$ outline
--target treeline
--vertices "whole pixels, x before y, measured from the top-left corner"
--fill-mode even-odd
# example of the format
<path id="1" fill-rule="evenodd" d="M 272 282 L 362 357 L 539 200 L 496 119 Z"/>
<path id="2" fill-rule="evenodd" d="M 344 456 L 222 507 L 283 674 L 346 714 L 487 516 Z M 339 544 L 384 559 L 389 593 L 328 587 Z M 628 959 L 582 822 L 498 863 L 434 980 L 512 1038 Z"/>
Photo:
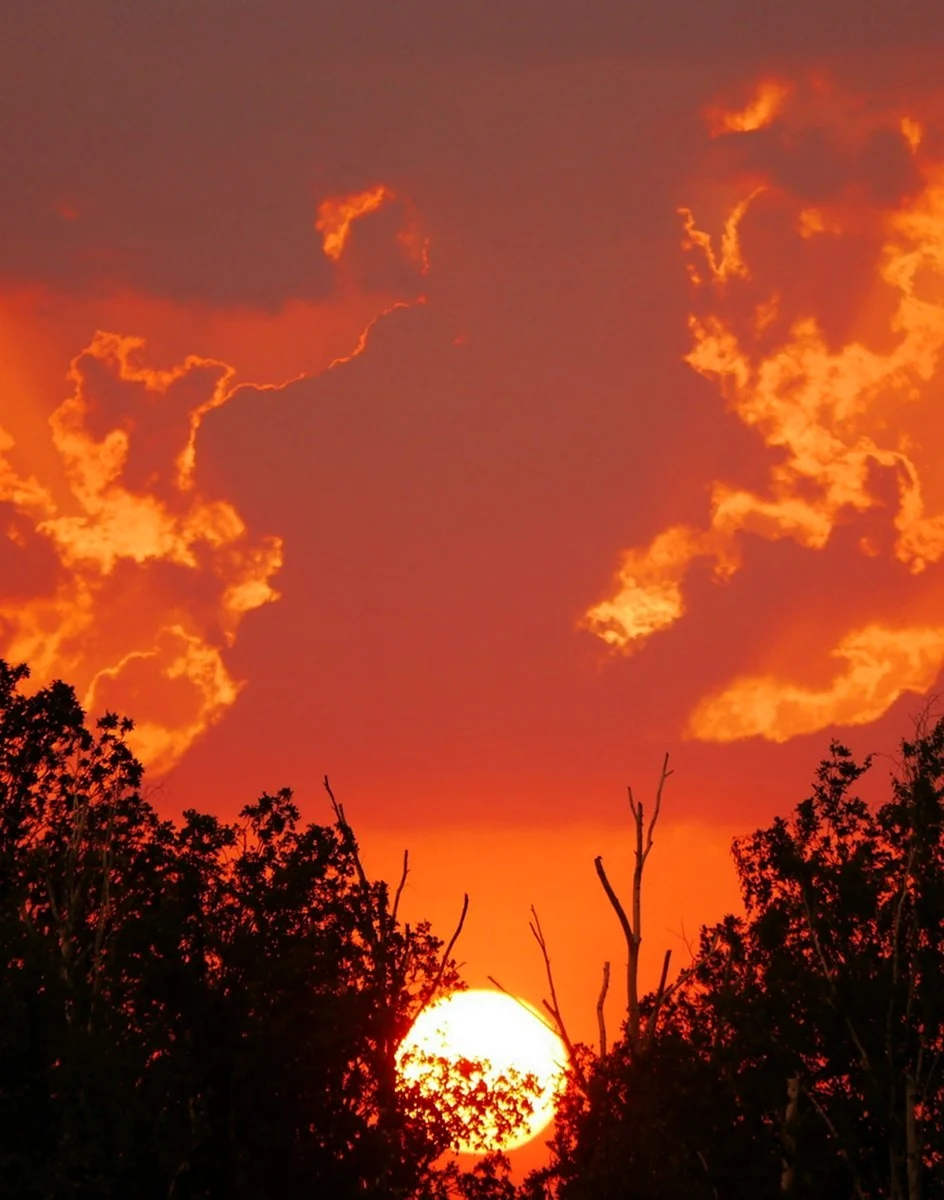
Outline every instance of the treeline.
<path id="1" fill-rule="evenodd" d="M 546 1167 L 515 1187 L 500 1155 L 463 1174 L 442 1162 L 443 1150 L 484 1130 L 487 1115 L 463 1096 L 443 1104 L 397 1086 L 396 1047 L 422 1005 L 459 982 L 451 953 L 426 925 L 406 926 L 398 918 L 399 888 L 368 880 L 341 805 L 329 825 L 302 825 L 289 791 L 261 797 L 232 824 L 193 810 L 177 822 L 162 820 L 142 793 L 142 771 L 124 743 L 130 725 L 111 715 L 90 730 L 72 690 L 62 682 L 30 694 L 22 687 L 26 669 L 0 664 L 0 1196 L 28 1200 L 288 1200 L 305 1196 L 343 1200 L 765 1200 L 769 1198 L 929 1200 L 944 1194 L 944 723 L 925 724 L 903 745 L 886 804 L 871 808 L 854 795 L 865 769 L 837 744 L 818 771 L 813 794 L 792 813 L 734 845 L 746 913 L 702 931 L 696 959 L 677 985 L 642 999 L 613 1046 L 578 1047 Z"/>
<path id="2" fill-rule="evenodd" d="M 551 1166 L 529 1182 L 528 1198 L 552 1196 L 557 1200 L 811 1200 L 933 1200 L 944 1193 L 944 724 L 923 720 L 902 747 L 891 777 L 888 802 L 872 808 L 855 795 L 856 784 L 872 763 L 859 763 L 837 742 L 817 771 L 813 793 L 787 818 L 735 842 L 733 853 L 746 913 L 702 930 L 696 960 L 676 988 L 643 999 L 637 1034 L 628 1019 L 622 1040 L 604 1055 L 587 1054 L 583 1084 L 574 1080 L 556 1128 Z"/>
<path id="3" fill-rule="evenodd" d="M 490 1163 L 458 1182 L 435 1162 L 477 1119 L 396 1087 L 395 1050 L 418 1011 L 437 992 L 457 985 L 455 964 L 426 924 L 403 926 L 387 885 L 367 880 L 343 807 L 336 805 L 334 824 L 302 826 L 289 791 L 260 797 L 233 824 L 190 810 L 179 824 L 161 819 L 141 793 L 142 769 L 123 741 L 130 723 L 109 715 L 90 731 L 72 689 L 59 682 L 28 696 L 21 686 L 27 670 L 0 663 L 0 1194 L 16 1200 L 244 1200 L 363 1197 L 436 1199 L 473 1190 L 496 1173 Z"/>

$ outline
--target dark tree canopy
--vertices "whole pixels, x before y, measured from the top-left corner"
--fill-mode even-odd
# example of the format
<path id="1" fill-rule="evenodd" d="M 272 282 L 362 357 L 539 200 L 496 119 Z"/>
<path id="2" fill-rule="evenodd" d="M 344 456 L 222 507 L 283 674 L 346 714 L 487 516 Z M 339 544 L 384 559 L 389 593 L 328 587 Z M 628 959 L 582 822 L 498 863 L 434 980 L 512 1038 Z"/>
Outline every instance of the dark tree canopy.
<path id="1" fill-rule="evenodd" d="M 870 807 L 854 791 L 869 762 L 859 763 L 838 743 L 818 770 L 812 795 L 790 815 L 734 843 L 745 911 L 703 931 L 694 964 L 678 983 L 642 1000 L 618 1042 L 600 1055 L 578 1045 L 546 1166 L 516 1188 L 502 1156 L 489 1156 L 465 1172 L 440 1157 L 448 1146 L 482 1137 L 496 1110 L 514 1127 L 529 1099 L 514 1088 L 487 1111 L 449 1088 L 438 1098 L 397 1078 L 396 1051 L 418 1010 L 438 992 L 460 985 L 451 953 L 426 925 L 406 926 L 397 918 L 400 891 L 366 877 L 351 827 L 332 794 L 334 822 L 304 825 L 289 790 L 261 796 L 231 824 L 192 809 L 178 822 L 162 819 L 142 793 L 142 769 L 124 743 L 131 724 L 109 714 L 90 730 L 72 690 L 62 682 L 29 694 L 24 670 L 0 662 L 0 1197 L 22 1200 L 280 1200 L 309 1195 L 376 1200 L 934 1200 L 944 1189 L 944 722 L 922 724 L 903 746 L 887 803 Z M 477 1079 L 476 1064 L 462 1064 L 457 1078 Z"/>
<path id="2" fill-rule="evenodd" d="M 734 843 L 745 913 L 703 931 L 695 969 L 659 1012 L 659 1036 L 641 1049 L 626 1038 L 583 1069 L 586 1087 L 572 1086 L 558 1122 L 551 1167 L 531 1179 L 532 1194 L 570 1200 L 741 1200 L 792 1196 L 814 1200 L 924 1200 L 944 1194 L 944 795 L 944 722 L 923 723 L 903 746 L 887 803 L 872 808 L 855 795 L 856 784 L 871 762 L 859 763 L 838 743 L 818 770 L 813 793 L 792 815 Z"/>
<path id="3" fill-rule="evenodd" d="M 18 1198 L 165 1198 L 412 1197 L 443 1190 L 433 1165 L 445 1146 L 470 1133 L 468 1112 L 461 1116 L 396 1090 L 395 1049 L 416 1013 L 437 989 L 457 986 L 456 968 L 426 924 L 403 927 L 385 883 L 368 882 L 341 806 L 333 825 L 301 824 L 289 790 L 261 796 L 232 824 L 189 810 L 180 824 L 161 819 L 141 793 L 142 770 L 123 742 L 131 724 L 108 715 L 91 732 L 70 688 L 59 682 L 30 696 L 21 689 L 27 671 L 0 663 L 0 1195 Z"/>

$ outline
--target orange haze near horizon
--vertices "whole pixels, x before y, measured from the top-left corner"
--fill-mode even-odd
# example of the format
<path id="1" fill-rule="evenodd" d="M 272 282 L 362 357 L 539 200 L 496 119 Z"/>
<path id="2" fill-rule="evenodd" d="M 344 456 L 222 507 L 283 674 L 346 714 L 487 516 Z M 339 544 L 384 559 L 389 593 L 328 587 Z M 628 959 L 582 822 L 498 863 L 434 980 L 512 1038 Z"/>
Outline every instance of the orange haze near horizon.
<path id="1" fill-rule="evenodd" d="M 131 714 L 155 805 L 171 816 L 192 805 L 230 816 L 263 790 L 294 786 L 306 819 L 329 820 L 320 781 L 326 772 L 358 831 L 369 870 L 390 879 L 412 852 L 403 912 L 449 936 L 466 891 L 473 901 L 458 952 L 473 987 L 494 978 L 537 1005 L 547 990 L 528 927 L 530 904 L 540 913 L 572 1038 L 593 1041 L 602 961 L 611 959 L 610 1036 L 625 1002 L 619 932 L 592 869 L 597 853 L 624 894 L 631 874 L 627 782 L 647 800 L 667 748 L 673 763 L 645 891 L 643 983 L 654 984 L 665 948 L 682 967 L 701 925 L 738 906 L 729 842 L 801 800 L 832 736 L 863 752 L 891 753 L 914 712 L 941 688 L 944 580 L 944 94 L 937 88 L 934 14 L 887 37 L 880 3 L 860 5 L 855 37 L 804 5 L 774 32 L 726 0 L 709 30 L 696 6 L 671 28 L 653 5 L 629 28 L 619 5 L 599 2 L 601 42 L 553 0 L 528 36 L 488 4 L 456 13 L 461 39 L 421 0 L 409 10 L 417 32 L 394 52 L 370 30 L 262 5 L 199 4 L 160 27 L 152 12 L 91 0 L 83 15 L 57 3 L 51 25 L 24 8 L 0 84 L 32 116 L 0 149 L 8 190 L 0 210 L 0 656 L 32 663 L 34 685 L 65 677 L 93 715 L 107 707 Z M 889 762 L 879 758 L 867 794 L 882 794 Z"/>

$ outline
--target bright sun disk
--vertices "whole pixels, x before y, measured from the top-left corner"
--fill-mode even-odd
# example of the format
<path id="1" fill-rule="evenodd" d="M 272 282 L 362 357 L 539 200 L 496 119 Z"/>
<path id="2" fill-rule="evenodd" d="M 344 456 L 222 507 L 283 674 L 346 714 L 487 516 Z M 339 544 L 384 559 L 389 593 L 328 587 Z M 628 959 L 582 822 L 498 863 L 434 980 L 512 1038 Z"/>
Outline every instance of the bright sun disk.
<path id="1" fill-rule="evenodd" d="M 497 991 L 471 990 L 450 993 L 422 1011 L 397 1051 L 399 1074 L 407 1084 L 428 1084 L 428 1095 L 434 1096 L 441 1086 L 433 1071 L 422 1061 L 422 1057 L 446 1060 L 450 1065 L 464 1061 L 483 1064 L 482 1079 L 490 1092 L 500 1078 L 534 1076 L 536 1092 L 527 1096 L 531 1107 L 521 1127 L 503 1135 L 489 1116 L 485 1120 L 486 1144 L 458 1143 L 459 1152 L 478 1153 L 488 1150 L 511 1150 L 537 1136 L 552 1121 L 567 1062 L 564 1044 L 536 1010 L 523 1001 Z M 458 1072 L 455 1092 L 461 1094 L 463 1076 Z M 461 1114 L 462 1102 L 456 1103 Z"/>

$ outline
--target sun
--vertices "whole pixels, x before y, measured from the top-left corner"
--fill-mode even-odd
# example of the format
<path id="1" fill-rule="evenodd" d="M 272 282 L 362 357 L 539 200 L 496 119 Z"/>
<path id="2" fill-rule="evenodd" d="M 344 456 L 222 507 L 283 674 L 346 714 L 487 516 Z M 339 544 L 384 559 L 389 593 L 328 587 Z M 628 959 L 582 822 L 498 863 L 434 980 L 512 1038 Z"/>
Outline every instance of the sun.
<path id="1" fill-rule="evenodd" d="M 460 1154 L 514 1149 L 538 1135 L 552 1121 L 568 1058 L 563 1043 L 538 1012 L 526 1002 L 495 990 L 473 990 L 452 992 L 421 1011 L 396 1053 L 401 1086 L 458 1118 L 466 1133 L 453 1141 Z"/>

